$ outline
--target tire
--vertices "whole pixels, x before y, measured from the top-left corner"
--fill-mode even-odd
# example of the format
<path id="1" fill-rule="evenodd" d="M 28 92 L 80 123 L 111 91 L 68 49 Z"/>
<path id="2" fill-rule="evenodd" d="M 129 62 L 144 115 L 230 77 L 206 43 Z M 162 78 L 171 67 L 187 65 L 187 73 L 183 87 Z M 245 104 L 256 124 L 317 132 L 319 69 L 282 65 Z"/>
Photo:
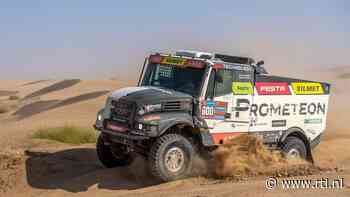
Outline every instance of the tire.
<path id="1" fill-rule="evenodd" d="M 132 159 L 130 155 L 129 154 L 125 154 L 120 147 L 124 145 L 120 144 L 116 144 L 113 146 L 117 147 L 112 150 L 111 146 L 104 145 L 104 141 L 102 136 L 100 135 L 98 138 L 96 146 L 97 155 L 100 161 L 105 167 L 110 168 L 116 167 L 125 166 L 129 165 L 132 161 Z"/>
<path id="2" fill-rule="evenodd" d="M 162 181 L 171 181 L 180 179 L 184 178 L 189 175 L 192 169 L 192 164 L 195 153 L 194 147 L 189 140 L 182 136 L 177 134 L 167 134 L 157 139 L 151 147 L 150 152 L 148 156 L 148 161 L 151 174 L 159 180 Z"/>
<path id="3" fill-rule="evenodd" d="M 307 159 L 307 149 L 305 144 L 300 138 L 293 136 L 288 136 L 283 143 L 282 151 L 287 158 L 294 158 L 298 157 L 303 159 Z"/>

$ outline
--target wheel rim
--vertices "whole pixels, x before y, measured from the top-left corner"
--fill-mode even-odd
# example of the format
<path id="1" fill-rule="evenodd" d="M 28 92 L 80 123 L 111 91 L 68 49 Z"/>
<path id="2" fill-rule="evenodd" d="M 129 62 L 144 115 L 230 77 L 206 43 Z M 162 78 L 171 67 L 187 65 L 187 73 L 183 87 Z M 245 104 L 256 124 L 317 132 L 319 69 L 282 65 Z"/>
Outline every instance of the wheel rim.
<path id="1" fill-rule="evenodd" d="M 185 158 L 183 150 L 177 147 L 172 147 L 174 148 L 169 149 L 165 155 L 165 166 L 169 171 L 173 172 L 177 172 L 182 168 L 184 164 L 184 160 Z"/>
<path id="2" fill-rule="evenodd" d="M 289 150 L 287 154 L 287 157 L 290 158 L 300 158 L 300 154 L 301 155 L 299 150 L 295 148 L 293 148 Z"/>

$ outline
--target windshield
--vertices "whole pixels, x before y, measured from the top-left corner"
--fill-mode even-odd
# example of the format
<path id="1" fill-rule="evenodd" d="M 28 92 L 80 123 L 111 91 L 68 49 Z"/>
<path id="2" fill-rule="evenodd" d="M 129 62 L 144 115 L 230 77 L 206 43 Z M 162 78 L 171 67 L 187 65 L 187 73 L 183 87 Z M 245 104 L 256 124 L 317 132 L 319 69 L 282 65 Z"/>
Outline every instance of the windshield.
<path id="1" fill-rule="evenodd" d="M 203 76 L 205 72 L 205 69 L 192 68 L 188 67 L 183 67 L 170 65 L 150 63 L 147 68 L 142 84 L 144 86 L 155 86 L 167 88 L 183 92 L 189 94 L 193 96 L 199 96 L 200 92 Z"/>

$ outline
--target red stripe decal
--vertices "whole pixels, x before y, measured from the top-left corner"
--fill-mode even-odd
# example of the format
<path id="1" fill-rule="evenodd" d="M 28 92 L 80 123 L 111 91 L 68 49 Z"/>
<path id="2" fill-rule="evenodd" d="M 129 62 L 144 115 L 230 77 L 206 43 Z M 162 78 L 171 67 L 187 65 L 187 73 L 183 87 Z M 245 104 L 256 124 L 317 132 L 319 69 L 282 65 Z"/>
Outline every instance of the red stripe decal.
<path id="1" fill-rule="evenodd" d="M 225 114 L 225 112 L 217 111 L 216 110 L 215 115 L 224 116 Z"/>
<path id="2" fill-rule="evenodd" d="M 213 140 L 215 144 L 224 144 L 228 142 L 229 140 L 234 138 L 244 133 L 242 132 L 226 132 L 228 133 L 224 132 L 226 133 L 211 133 Z"/>

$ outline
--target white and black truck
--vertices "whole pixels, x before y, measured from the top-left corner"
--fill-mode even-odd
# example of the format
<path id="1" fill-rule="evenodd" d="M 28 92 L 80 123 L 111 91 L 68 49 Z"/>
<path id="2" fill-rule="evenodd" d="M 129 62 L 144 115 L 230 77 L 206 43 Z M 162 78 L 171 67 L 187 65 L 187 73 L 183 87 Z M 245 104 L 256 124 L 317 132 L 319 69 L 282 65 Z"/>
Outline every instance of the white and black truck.
<path id="1" fill-rule="evenodd" d="M 268 75 L 263 65 L 263 60 L 257 63 L 251 58 L 184 50 L 171 54 L 156 53 L 147 57 L 142 69 L 138 85 L 117 90 L 109 96 L 104 107 L 98 113 L 94 127 L 101 132 L 97 144 L 98 159 L 107 167 L 113 167 L 127 165 L 132 161 L 135 152 L 146 157 L 151 173 L 157 178 L 163 181 L 175 180 L 186 176 L 191 172 L 193 156 L 197 153 L 209 152 L 222 144 L 241 134 L 250 134 L 259 136 L 268 147 L 280 149 L 287 157 L 301 157 L 312 161 L 312 149 L 320 142 L 320 138 L 326 126 L 326 118 L 331 85 L 327 83 L 285 77 Z"/>

